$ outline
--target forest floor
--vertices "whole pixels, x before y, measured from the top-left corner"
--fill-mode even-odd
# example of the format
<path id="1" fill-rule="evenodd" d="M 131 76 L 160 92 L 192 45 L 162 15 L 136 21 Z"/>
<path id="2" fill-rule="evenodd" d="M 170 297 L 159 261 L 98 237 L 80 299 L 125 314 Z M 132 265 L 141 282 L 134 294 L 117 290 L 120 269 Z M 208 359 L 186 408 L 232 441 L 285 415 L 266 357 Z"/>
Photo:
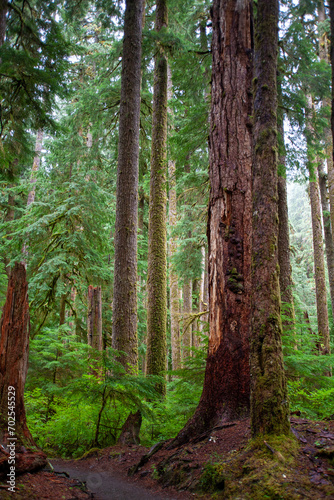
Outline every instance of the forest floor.
<path id="1" fill-rule="evenodd" d="M 70 479 L 64 474 L 42 471 L 17 477 L 16 494 L 8 494 L 4 488 L 0 489 L 0 499 L 69 500 L 93 498 L 97 500 L 186 500 L 192 498 L 202 499 L 251 500 L 271 499 L 275 500 L 334 499 L 334 421 L 316 422 L 295 417 L 291 419 L 294 437 L 280 439 L 268 437 L 266 444 L 263 440 L 250 441 L 250 420 L 244 420 L 220 427 L 180 448 L 169 450 L 167 441 L 145 461 L 141 458 L 150 451 L 142 446 L 115 446 L 100 450 L 91 451 L 83 460 L 51 460 L 56 472 L 65 472 L 77 480 Z M 86 485 L 90 491 L 84 491 Z"/>

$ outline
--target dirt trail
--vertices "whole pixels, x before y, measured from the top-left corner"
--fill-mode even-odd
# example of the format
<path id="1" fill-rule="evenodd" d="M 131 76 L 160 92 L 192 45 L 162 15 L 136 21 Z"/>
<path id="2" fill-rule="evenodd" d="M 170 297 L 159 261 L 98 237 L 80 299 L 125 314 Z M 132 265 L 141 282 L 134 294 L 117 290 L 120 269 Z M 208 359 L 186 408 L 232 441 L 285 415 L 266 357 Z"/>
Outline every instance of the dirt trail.
<path id="1" fill-rule="evenodd" d="M 86 483 L 88 489 L 94 493 L 94 499 L 99 500 L 176 500 L 176 497 L 172 497 L 153 490 L 149 490 L 128 482 L 125 478 L 111 468 L 107 471 L 101 471 L 98 467 L 82 462 L 75 462 L 72 460 L 50 460 L 56 472 L 67 472 L 71 478 L 74 478 Z"/>

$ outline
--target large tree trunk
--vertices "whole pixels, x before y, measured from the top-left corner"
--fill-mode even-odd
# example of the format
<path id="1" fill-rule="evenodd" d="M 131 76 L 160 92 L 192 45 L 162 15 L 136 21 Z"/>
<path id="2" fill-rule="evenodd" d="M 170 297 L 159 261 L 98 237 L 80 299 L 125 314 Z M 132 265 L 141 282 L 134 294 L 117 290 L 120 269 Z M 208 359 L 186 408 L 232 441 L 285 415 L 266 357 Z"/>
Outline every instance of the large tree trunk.
<path id="1" fill-rule="evenodd" d="M 150 190 L 148 250 L 148 276 L 147 280 L 148 298 L 147 323 L 148 340 L 147 357 L 147 375 L 163 375 L 167 365 L 166 351 L 167 287 L 166 272 L 167 268 L 166 233 L 166 151 L 167 129 L 167 57 L 161 45 L 155 57 L 153 101 L 152 136 L 151 159 Z M 167 27 L 168 21 L 167 0 L 157 0 L 155 29 L 158 33 L 163 27 Z M 166 392 L 165 383 L 160 383 L 157 388 L 162 395 Z"/>
<path id="2" fill-rule="evenodd" d="M 175 439 L 171 446 L 180 445 L 197 435 L 207 431 L 219 422 L 233 420 L 246 416 L 249 412 L 250 401 L 249 358 L 251 267 L 251 179 L 252 153 L 252 132 L 249 118 L 252 113 L 251 83 L 252 79 L 252 1 L 214 0 L 213 5 L 213 37 L 212 46 L 213 58 L 210 151 L 210 175 L 211 185 L 208 228 L 209 250 L 209 285 L 210 325 L 209 348 L 202 396 L 194 415 Z"/>
<path id="3" fill-rule="evenodd" d="M 24 389 L 28 366 L 29 339 L 30 325 L 28 297 L 28 287 L 25 268 L 23 264 L 16 263 L 11 273 L 8 285 L 6 301 L 0 323 L 0 443 L 3 447 L 0 454 L 0 472 L 7 471 L 12 463 L 16 472 L 26 472 L 36 470 L 46 465 L 46 457 L 43 453 L 36 450 L 36 445 L 27 426 L 24 402 Z M 15 450 L 15 458 L 14 465 L 11 459 L 14 455 Z"/>
<path id="4" fill-rule="evenodd" d="M 289 228 L 286 173 L 285 154 L 284 140 L 283 119 L 279 124 L 279 131 L 282 144 L 281 143 L 282 150 L 279 156 L 278 183 L 278 213 L 279 223 L 278 246 L 278 258 L 280 269 L 279 278 L 281 298 L 283 309 L 284 319 L 282 323 L 283 331 L 290 339 L 291 346 L 296 347 L 295 334 L 296 334 L 295 325 L 295 315 L 292 289 L 293 288 L 291 262 L 290 261 L 290 247 Z"/>
<path id="5" fill-rule="evenodd" d="M 143 0 L 127 0 L 125 13 L 121 89 L 117 183 L 117 194 L 115 236 L 115 257 L 114 280 L 112 341 L 113 348 L 124 352 L 119 358 L 124 367 L 129 371 L 138 370 L 137 308 L 137 240 L 138 218 L 138 168 L 139 146 L 140 105 L 141 69 L 141 52 L 142 30 Z"/>
<path id="6" fill-rule="evenodd" d="M 326 176 L 323 162 L 319 160 L 318 165 L 319 184 L 321 200 L 326 253 L 332 311 L 334 316 L 334 258 L 333 225 L 331 219 L 334 224 L 334 186 L 329 184 L 329 192 L 327 188 Z M 326 126 L 325 131 L 325 153 L 327 157 L 327 163 L 328 179 L 333 184 L 334 178 L 332 155 L 332 143 L 331 139 L 330 128 Z M 328 42 L 326 32 L 322 34 L 319 29 L 319 54 L 320 60 L 328 62 L 328 57 L 329 53 Z M 324 23 L 326 19 L 326 15 L 324 3 L 322 0 L 318 5 L 318 19 L 319 23 Z M 322 105 L 326 108 L 329 104 L 329 99 L 324 99 Z M 331 206 L 329 206 L 328 199 L 328 193 L 331 198 Z"/>
<path id="7" fill-rule="evenodd" d="M 278 253 L 278 202 L 277 183 L 278 169 L 277 136 L 277 79 L 278 23 L 278 0 L 258 0 L 257 11 L 257 21 L 255 34 L 254 126 L 253 202 L 252 297 L 252 328 L 250 365 L 251 373 L 251 425 L 253 437 L 260 434 L 285 434 L 290 432 L 288 396 L 284 372 L 281 336 L 282 332 L 280 301 Z"/>
<path id="8" fill-rule="evenodd" d="M 177 250 L 177 239 L 172 233 L 169 240 L 169 269 L 170 291 L 170 306 L 171 328 L 171 340 L 172 362 L 172 370 L 179 370 L 181 367 L 181 344 L 179 318 L 179 299 L 178 278 L 172 260 Z M 174 231 L 177 223 L 177 207 L 176 186 L 175 169 L 176 171 L 175 161 L 169 157 L 168 162 L 169 199 L 169 226 L 171 233 Z M 168 65 L 168 101 L 172 100 L 172 83 L 170 67 Z M 168 108 L 169 119 L 171 123 L 170 129 L 172 134 L 174 129 L 173 118 L 173 112 L 170 104 Z"/>

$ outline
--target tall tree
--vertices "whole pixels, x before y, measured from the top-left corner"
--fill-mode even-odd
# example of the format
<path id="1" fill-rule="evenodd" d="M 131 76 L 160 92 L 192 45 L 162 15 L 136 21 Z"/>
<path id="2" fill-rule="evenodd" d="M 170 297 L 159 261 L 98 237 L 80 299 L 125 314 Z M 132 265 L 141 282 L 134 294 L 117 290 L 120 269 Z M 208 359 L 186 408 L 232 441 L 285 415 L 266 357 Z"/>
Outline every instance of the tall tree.
<path id="1" fill-rule="evenodd" d="M 249 359 L 251 269 L 251 202 L 252 130 L 250 119 L 252 112 L 252 98 L 251 89 L 253 60 L 252 23 L 252 2 L 248 0 L 214 0 L 212 13 L 213 27 L 212 51 L 213 55 L 211 114 L 211 127 L 209 140 L 210 154 L 210 176 L 211 184 L 208 227 L 209 251 L 209 299 L 210 321 L 209 348 L 202 395 L 195 414 L 172 443 L 178 445 L 187 441 L 195 434 L 204 432 L 219 422 L 237 419 L 249 414 L 250 398 Z"/>
<path id="2" fill-rule="evenodd" d="M 327 295 L 325 273 L 324 244 L 321 220 L 321 211 L 318 170 L 317 165 L 319 158 L 315 155 L 312 147 L 314 131 L 312 124 L 312 120 L 315 113 L 314 105 L 311 96 L 308 96 L 308 108 L 306 128 L 305 132 L 307 144 L 309 180 L 309 192 L 311 208 L 314 260 L 314 270 L 316 294 L 317 317 L 318 327 L 318 333 L 322 340 L 321 341 L 322 346 L 321 351 L 324 354 L 329 353 L 330 348 L 328 312 L 327 303 Z"/>
<path id="3" fill-rule="evenodd" d="M 334 201 L 333 194 L 334 186 L 330 186 L 330 182 L 333 182 L 333 162 L 331 161 L 332 151 L 332 143 L 329 125 L 324 129 L 325 143 L 325 154 L 327 158 L 327 175 L 324 168 L 324 162 L 319 158 L 318 165 L 318 174 L 320 195 L 322 210 L 322 215 L 324 234 L 329 284 L 332 310 L 334 315 L 334 246 L 331 219 L 331 213 L 334 223 Z M 326 15 L 324 2 L 320 1 L 318 5 L 318 26 L 319 48 L 319 56 L 320 60 L 328 64 L 328 43 L 326 30 L 324 29 L 323 24 L 326 20 Z M 326 109 L 329 104 L 329 98 L 324 98 L 322 102 L 322 107 Z M 329 190 L 327 188 L 327 176 L 329 183 Z M 331 199 L 331 207 L 328 202 L 328 198 Z"/>
<path id="4" fill-rule="evenodd" d="M 122 70 L 119 132 L 116 217 L 115 232 L 115 257 L 114 280 L 112 343 L 114 348 L 124 352 L 120 356 L 120 360 L 127 369 L 138 371 L 137 309 L 137 240 L 138 218 L 138 168 L 139 146 L 140 104 L 141 70 L 141 53 L 143 1 L 127 0 L 125 13 Z"/>
<path id="5" fill-rule="evenodd" d="M 280 313 L 280 299 L 278 255 L 278 217 L 277 172 L 278 162 L 277 139 L 277 80 L 278 24 L 278 0 L 259 0 L 257 6 L 257 18 L 255 34 L 254 142 L 255 146 L 252 182 L 253 195 L 252 284 L 252 326 L 250 363 L 251 377 L 251 426 L 253 435 L 272 433 L 283 434 L 289 432 L 290 426 L 288 418 L 289 412 L 288 398 L 284 372 L 281 336 L 282 328 Z"/>
<path id="6" fill-rule="evenodd" d="M 181 368 L 181 344 L 179 318 L 179 296 L 178 277 L 172 260 L 177 250 L 177 239 L 175 235 L 171 234 L 169 240 L 169 261 L 170 298 L 171 338 L 172 364 L 172 369 L 177 370 Z M 176 184 L 176 167 L 175 162 L 169 152 L 168 165 L 169 197 L 169 227 L 172 233 L 175 230 L 177 222 L 177 207 Z M 172 135 L 174 129 L 172 108 L 170 104 L 173 95 L 172 88 L 172 82 L 170 65 L 168 67 L 168 111 L 170 123 L 169 129 Z"/>
<path id="7" fill-rule="evenodd" d="M 148 293 L 147 326 L 148 341 L 147 348 L 147 374 L 156 375 L 162 375 L 166 368 L 166 350 L 167 289 L 166 220 L 166 176 L 167 106 L 167 56 L 163 44 L 159 44 L 155 58 L 153 100 L 152 136 L 150 186 L 149 219 L 148 252 L 148 268 L 147 287 Z M 167 28 L 168 20 L 167 0 L 156 0 L 156 12 L 155 29 L 157 33 Z M 158 389 L 161 394 L 165 393 L 165 383 L 160 383 Z"/>
<path id="8" fill-rule="evenodd" d="M 290 248 L 289 225 L 288 213 L 287 190 L 285 151 L 284 138 L 283 117 L 279 117 L 278 129 L 279 135 L 279 157 L 278 180 L 278 213 L 279 223 L 278 246 L 278 258 L 280 269 L 279 277 L 281 298 L 283 305 L 284 320 L 283 323 L 283 332 L 290 336 L 291 332 L 295 338 L 295 315 L 293 297 L 293 291 L 292 272 L 290 258 Z M 295 348 L 295 339 L 290 339 Z"/>

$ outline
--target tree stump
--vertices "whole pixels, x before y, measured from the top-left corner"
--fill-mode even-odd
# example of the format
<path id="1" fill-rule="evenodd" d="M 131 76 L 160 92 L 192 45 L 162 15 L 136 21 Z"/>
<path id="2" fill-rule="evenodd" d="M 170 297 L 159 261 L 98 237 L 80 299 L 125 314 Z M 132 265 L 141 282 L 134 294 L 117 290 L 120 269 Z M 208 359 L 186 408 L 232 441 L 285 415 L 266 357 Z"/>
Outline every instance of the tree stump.
<path id="1" fill-rule="evenodd" d="M 22 263 L 16 263 L 11 273 L 8 285 L 6 300 L 0 322 L 0 442 L 1 446 L 0 467 L 0 473 L 8 471 L 10 465 L 16 466 L 16 472 L 26 472 L 40 469 L 46 465 L 46 455 L 38 449 L 27 426 L 24 402 L 24 389 L 28 366 L 30 321 L 28 299 L 28 287 L 25 268 Z"/>

